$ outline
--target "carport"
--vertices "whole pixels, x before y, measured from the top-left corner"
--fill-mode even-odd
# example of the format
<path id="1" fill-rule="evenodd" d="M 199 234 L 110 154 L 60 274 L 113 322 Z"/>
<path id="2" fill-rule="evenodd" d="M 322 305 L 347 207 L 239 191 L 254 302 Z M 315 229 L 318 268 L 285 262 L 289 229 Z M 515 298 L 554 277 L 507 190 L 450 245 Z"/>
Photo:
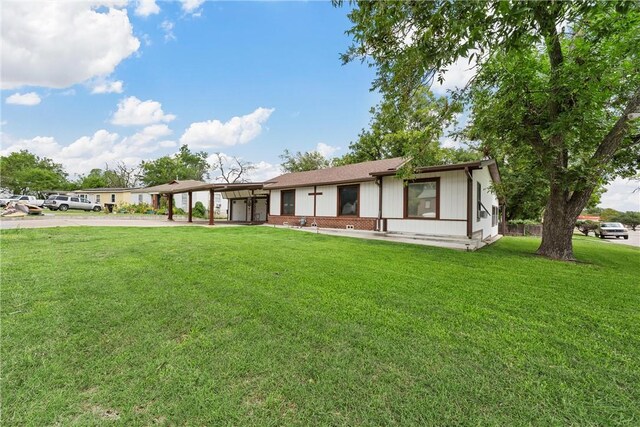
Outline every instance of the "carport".
<path id="1" fill-rule="evenodd" d="M 269 197 L 268 190 L 263 190 L 263 183 L 210 183 L 194 180 L 175 180 L 165 184 L 145 188 L 144 191 L 153 195 L 166 196 L 168 200 L 168 220 L 173 222 L 173 195 L 188 193 L 188 223 L 193 222 L 193 191 L 209 191 L 209 212 L 208 225 L 214 225 L 214 197 L 216 192 L 221 193 L 223 197 L 230 201 L 227 221 L 249 223 L 261 223 L 267 220 Z"/>

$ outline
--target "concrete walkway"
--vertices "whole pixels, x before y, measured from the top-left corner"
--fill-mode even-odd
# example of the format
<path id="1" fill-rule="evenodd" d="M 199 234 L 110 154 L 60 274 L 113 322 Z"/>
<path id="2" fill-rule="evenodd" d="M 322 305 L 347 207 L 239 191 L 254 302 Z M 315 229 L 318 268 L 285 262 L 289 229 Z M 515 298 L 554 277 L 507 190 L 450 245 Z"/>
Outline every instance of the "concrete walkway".
<path id="1" fill-rule="evenodd" d="M 474 251 L 483 247 L 500 239 L 503 235 L 499 235 L 489 241 L 481 241 L 454 236 L 432 236 L 408 234 L 398 234 L 382 232 L 354 230 L 316 228 L 312 227 L 278 226 L 264 224 L 265 227 L 285 228 L 309 233 L 373 240 L 404 243 L 438 247 L 466 251 Z"/>

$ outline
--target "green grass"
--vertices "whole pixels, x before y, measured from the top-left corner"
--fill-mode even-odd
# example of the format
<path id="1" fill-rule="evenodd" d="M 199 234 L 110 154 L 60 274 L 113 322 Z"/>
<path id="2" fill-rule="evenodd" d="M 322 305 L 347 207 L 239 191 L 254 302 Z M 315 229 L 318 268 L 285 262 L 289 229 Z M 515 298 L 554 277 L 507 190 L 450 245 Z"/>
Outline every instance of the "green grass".
<path id="1" fill-rule="evenodd" d="M 640 425 L 640 250 L 576 237 L 575 251 L 580 263 L 553 262 L 533 255 L 539 241 L 531 238 L 506 238 L 476 253 L 344 238 L 260 227 L 186 228 L 65 228 L 2 231 L 2 425 L 456 425 Z"/>

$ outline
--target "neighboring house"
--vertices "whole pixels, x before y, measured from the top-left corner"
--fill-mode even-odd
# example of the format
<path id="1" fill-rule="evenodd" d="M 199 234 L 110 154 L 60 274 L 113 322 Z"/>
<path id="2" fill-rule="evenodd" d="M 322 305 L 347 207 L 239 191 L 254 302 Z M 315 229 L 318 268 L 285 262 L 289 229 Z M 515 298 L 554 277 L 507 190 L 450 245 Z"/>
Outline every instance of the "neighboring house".
<path id="1" fill-rule="evenodd" d="M 91 188 L 89 189 L 81 189 L 73 191 L 73 193 L 86 198 L 95 203 L 97 203 L 104 207 L 118 205 L 129 204 L 133 203 L 132 191 L 135 189 L 127 188 Z"/>
<path id="2" fill-rule="evenodd" d="M 173 187 L 178 188 L 197 188 L 209 185 L 203 181 L 191 180 L 175 180 L 165 184 L 143 188 L 139 188 L 132 191 L 133 197 L 143 199 L 145 203 L 152 205 L 156 210 L 160 205 L 160 199 L 164 192 Z M 173 206 L 188 212 L 189 196 L 187 192 L 176 192 L 173 196 Z M 209 189 L 201 191 L 192 190 L 192 207 L 195 207 L 196 203 L 201 202 L 208 210 L 209 202 Z M 220 193 L 214 193 L 214 208 L 216 212 L 225 213 L 227 202 Z"/>
<path id="3" fill-rule="evenodd" d="M 394 158 L 311 171 L 285 174 L 265 182 L 263 188 L 270 191 L 268 223 L 297 225 L 302 223 L 329 228 L 346 228 L 432 235 L 455 236 L 484 239 L 497 235 L 500 212 L 498 200 L 491 188 L 493 183 L 500 180 L 496 163 L 492 160 L 419 168 L 411 179 L 403 180 L 395 175 L 404 162 L 403 158 Z"/>

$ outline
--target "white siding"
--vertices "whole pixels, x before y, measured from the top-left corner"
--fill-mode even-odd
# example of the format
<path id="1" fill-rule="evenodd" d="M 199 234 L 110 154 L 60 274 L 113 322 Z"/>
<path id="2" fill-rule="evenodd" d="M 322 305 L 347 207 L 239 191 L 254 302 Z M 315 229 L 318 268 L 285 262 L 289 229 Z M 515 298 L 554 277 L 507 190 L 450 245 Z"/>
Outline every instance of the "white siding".
<path id="1" fill-rule="evenodd" d="M 460 220 L 466 220 L 467 201 L 467 182 L 464 170 L 459 170 L 455 171 L 450 171 L 422 174 L 415 175 L 417 179 L 422 178 L 431 178 L 440 177 L 440 220 L 447 220 L 453 219 Z"/>
<path id="2" fill-rule="evenodd" d="M 383 218 L 402 218 L 404 213 L 403 201 L 404 195 L 404 190 L 402 181 L 393 176 L 387 176 L 383 178 Z"/>
<path id="3" fill-rule="evenodd" d="M 304 187 L 295 189 L 295 216 L 313 216 L 313 196 L 310 196 L 309 193 L 313 193 L 313 187 Z"/>
<path id="4" fill-rule="evenodd" d="M 328 216 L 333 217 L 337 216 L 337 186 L 317 186 L 317 192 L 323 193 L 317 197 L 316 215 L 320 217 L 324 216 Z"/>
<path id="5" fill-rule="evenodd" d="M 209 206 L 209 191 L 200 191 L 198 192 L 192 192 L 192 208 L 199 200 L 205 207 L 206 210 Z M 188 211 L 188 193 L 174 194 L 175 207 Z M 134 192 L 133 197 L 137 197 Z"/>
<path id="6" fill-rule="evenodd" d="M 400 232 L 420 234 L 431 235 L 454 236 L 466 236 L 466 221 L 450 221 L 432 220 L 410 219 L 389 219 L 387 222 L 387 231 L 392 232 Z"/>
<path id="7" fill-rule="evenodd" d="M 245 199 L 238 199 L 236 200 L 230 200 L 231 218 L 232 221 L 247 221 L 247 205 Z"/>
<path id="8" fill-rule="evenodd" d="M 359 213 L 360 217 L 377 218 L 378 214 L 378 198 L 379 194 L 378 185 L 374 182 L 365 182 L 360 184 L 360 192 L 359 197 L 360 209 Z"/>
<path id="9" fill-rule="evenodd" d="M 271 190 L 270 195 L 270 199 L 269 203 L 270 205 L 269 214 L 275 216 L 279 216 L 280 214 L 281 203 L 280 194 L 280 190 Z"/>
<path id="10" fill-rule="evenodd" d="M 492 227 L 491 207 L 498 204 L 497 198 L 491 189 L 492 181 L 488 168 L 485 168 L 473 171 L 473 214 L 472 216 L 473 232 L 482 231 L 482 238 L 485 239 L 498 234 L 498 226 Z M 477 183 L 479 182 L 482 188 L 481 195 L 481 201 L 484 206 L 490 213 L 485 218 L 481 218 L 478 222 L 476 209 L 477 203 Z"/>
<path id="11" fill-rule="evenodd" d="M 137 204 L 141 203 L 140 200 L 140 196 L 142 196 L 142 203 L 151 204 L 152 204 L 152 198 L 150 194 L 146 193 L 133 193 L 131 194 L 130 203 L 133 204 Z"/>

